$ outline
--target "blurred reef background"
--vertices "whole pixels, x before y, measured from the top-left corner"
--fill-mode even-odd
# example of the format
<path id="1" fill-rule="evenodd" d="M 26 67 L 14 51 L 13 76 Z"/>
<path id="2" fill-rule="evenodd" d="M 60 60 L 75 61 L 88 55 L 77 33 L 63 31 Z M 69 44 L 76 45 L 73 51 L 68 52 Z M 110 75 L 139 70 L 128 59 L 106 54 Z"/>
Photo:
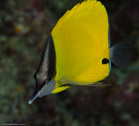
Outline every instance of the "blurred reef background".
<path id="1" fill-rule="evenodd" d="M 55 95 L 50 95 L 37 100 L 29 106 L 28 101 L 34 90 L 35 81 L 33 76 L 37 68 L 47 39 L 52 29 L 60 17 L 65 13 L 67 9 L 71 9 L 75 4 L 83 0 L 0 0 L 0 125 L 11 123 L 15 123 L 24 124 L 28 126 L 139 126 L 139 54 L 139 31 L 139 0 L 100 0 L 106 6 L 110 21 L 111 41 L 112 45 L 125 40 L 136 40 L 136 50 L 133 51 L 135 61 L 133 62 L 128 71 L 123 71 L 113 67 L 111 78 L 108 81 L 112 82 L 112 86 L 103 88 L 97 87 L 75 87 Z"/>

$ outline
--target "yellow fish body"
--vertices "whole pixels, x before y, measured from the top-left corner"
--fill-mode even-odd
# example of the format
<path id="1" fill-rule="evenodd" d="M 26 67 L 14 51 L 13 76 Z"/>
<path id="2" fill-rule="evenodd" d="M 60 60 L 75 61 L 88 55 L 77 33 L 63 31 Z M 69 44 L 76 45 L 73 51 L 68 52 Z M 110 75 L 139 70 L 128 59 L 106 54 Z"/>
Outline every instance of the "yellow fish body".
<path id="1" fill-rule="evenodd" d="M 68 83 L 84 85 L 87 84 L 93 84 L 93 83 L 101 80 L 108 76 L 110 71 L 110 64 L 102 64 L 102 62 L 104 58 L 109 59 L 110 56 L 109 53 L 108 29 L 109 31 L 108 16 L 105 7 L 98 1 L 97 1 L 88 0 L 74 6 L 71 10 L 66 12 L 64 15 L 58 22 L 54 28 L 51 33 L 52 38 L 54 43 L 56 55 L 56 75 L 55 79 L 58 88 L 59 82 L 63 82 Z"/>
<path id="2" fill-rule="evenodd" d="M 41 97 L 48 94 L 57 93 L 62 91 L 70 87 L 65 84 L 69 84 L 88 85 L 95 83 L 104 79 L 109 75 L 111 68 L 111 60 L 115 62 L 114 56 L 116 48 L 114 47 L 110 49 L 109 42 L 109 28 L 108 15 L 104 6 L 101 2 L 94 0 L 87 0 L 79 4 L 75 5 L 71 10 L 69 10 L 62 16 L 53 29 L 51 33 L 51 36 L 48 41 L 44 52 L 42 60 L 37 71 L 35 75 L 36 81 L 36 88 L 32 98 L 29 102 L 30 105 L 37 97 Z M 38 85 L 41 85 L 39 89 L 38 90 Z M 110 50 L 112 53 L 111 55 Z"/>

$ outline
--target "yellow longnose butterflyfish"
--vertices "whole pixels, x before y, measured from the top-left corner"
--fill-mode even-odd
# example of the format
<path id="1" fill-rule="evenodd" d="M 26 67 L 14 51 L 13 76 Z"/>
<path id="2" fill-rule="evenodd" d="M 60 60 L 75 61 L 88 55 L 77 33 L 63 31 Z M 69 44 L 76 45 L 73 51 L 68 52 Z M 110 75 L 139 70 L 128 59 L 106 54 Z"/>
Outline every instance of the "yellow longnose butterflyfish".
<path id="1" fill-rule="evenodd" d="M 38 69 L 35 75 L 36 83 L 36 87 L 34 93 L 32 97 L 29 101 L 30 105 L 37 97 L 41 97 L 47 95 L 57 93 L 65 90 L 71 87 L 70 85 L 92 85 L 94 84 L 99 86 L 100 83 L 96 83 L 106 78 L 110 74 L 111 68 L 111 61 L 118 66 L 119 65 L 123 65 L 119 61 L 116 52 L 122 48 L 123 48 L 124 44 L 118 44 L 114 46 L 110 47 L 109 25 L 108 16 L 107 12 L 104 6 L 100 1 L 94 0 L 87 0 L 76 5 L 70 10 L 67 11 L 59 20 L 55 26 L 52 30 L 49 38 L 46 44 L 46 48 L 45 49 Z"/>

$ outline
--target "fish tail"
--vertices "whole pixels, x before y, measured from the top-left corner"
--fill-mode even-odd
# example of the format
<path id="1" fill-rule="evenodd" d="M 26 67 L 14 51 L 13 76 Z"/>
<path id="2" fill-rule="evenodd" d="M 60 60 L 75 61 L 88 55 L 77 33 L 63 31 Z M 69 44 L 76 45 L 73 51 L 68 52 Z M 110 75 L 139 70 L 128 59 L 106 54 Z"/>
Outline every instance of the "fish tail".
<path id="1" fill-rule="evenodd" d="M 127 69 L 129 65 L 130 65 L 133 60 L 132 60 L 134 55 L 133 52 L 134 54 L 136 40 L 134 39 L 126 41 L 125 41 L 117 44 L 111 47 L 110 50 L 110 58 L 112 62 L 113 63 L 118 67 L 123 69 Z"/>

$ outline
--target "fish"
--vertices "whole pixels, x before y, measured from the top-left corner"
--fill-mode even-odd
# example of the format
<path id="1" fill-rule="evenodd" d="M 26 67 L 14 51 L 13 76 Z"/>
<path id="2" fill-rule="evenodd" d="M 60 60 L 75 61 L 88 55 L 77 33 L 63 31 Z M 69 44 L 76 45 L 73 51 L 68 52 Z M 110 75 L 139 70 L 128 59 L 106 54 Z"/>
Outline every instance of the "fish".
<path id="1" fill-rule="evenodd" d="M 127 60 L 127 48 L 129 48 L 128 44 L 125 42 L 117 44 L 111 47 L 110 43 L 110 30 L 108 14 L 104 5 L 100 1 L 94 0 L 86 0 L 81 3 L 79 3 L 69 10 L 59 19 L 57 23 L 52 30 L 48 39 L 38 68 L 34 76 L 36 81 L 35 90 L 32 97 L 28 102 L 30 104 L 37 98 L 52 94 L 58 93 L 72 87 L 72 85 L 87 86 L 98 86 L 102 87 L 106 84 L 99 82 L 108 77 L 111 71 L 112 67 L 112 63 L 119 67 L 125 67 Z"/>

